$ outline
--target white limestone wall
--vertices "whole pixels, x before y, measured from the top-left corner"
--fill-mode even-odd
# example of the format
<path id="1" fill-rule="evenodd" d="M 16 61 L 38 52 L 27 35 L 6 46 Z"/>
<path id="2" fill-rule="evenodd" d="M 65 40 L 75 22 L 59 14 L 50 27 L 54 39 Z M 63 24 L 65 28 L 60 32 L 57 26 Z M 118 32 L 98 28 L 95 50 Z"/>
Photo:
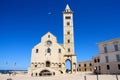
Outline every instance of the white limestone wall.
<path id="1" fill-rule="evenodd" d="M 65 51 L 62 46 L 58 44 L 55 37 L 49 33 L 47 34 L 43 37 L 42 38 L 42 42 L 35 46 L 32 50 L 32 58 L 31 62 L 38 62 L 45 63 L 46 61 L 55 62 L 53 63 L 58 63 L 62 62 L 64 58 L 63 57 L 63 53 L 64 55 Z M 52 43 L 49 47 L 46 42 L 48 41 L 49 39 Z M 47 53 L 47 49 L 50 48 L 51 49 L 51 53 Z M 58 49 L 61 49 L 61 53 L 58 52 Z M 36 53 L 36 49 L 39 49 L 38 53 Z M 50 38 L 46 37 L 49 35 L 50 35 Z"/>
<path id="2" fill-rule="evenodd" d="M 119 50 L 120 50 L 120 38 L 118 38 L 116 39 L 110 40 L 103 42 L 98 43 L 99 53 L 104 53 L 104 46 L 106 46 L 109 54 L 109 52 L 114 52 L 115 51 L 114 46 L 115 43 L 117 42 Z"/>

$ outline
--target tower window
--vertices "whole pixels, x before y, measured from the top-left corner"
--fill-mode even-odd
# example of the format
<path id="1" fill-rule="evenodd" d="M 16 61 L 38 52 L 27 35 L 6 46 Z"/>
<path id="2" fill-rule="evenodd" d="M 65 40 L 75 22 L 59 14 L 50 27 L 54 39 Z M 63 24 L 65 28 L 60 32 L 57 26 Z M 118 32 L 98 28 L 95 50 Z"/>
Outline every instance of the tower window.
<path id="1" fill-rule="evenodd" d="M 47 53 L 51 53 L 51 49 L 49 47 L 47 50 Z"/>
<path id="2" fill-rule="evenodd" d="M 39 49 L 36 49 L 36 53 L 40 52 L 39 51 Z"/>
<path id="3" fill-rule="evenodd" d="M 71 17 L 70 16 L 66 16 L 65 19 L 71 19 Z"/>
<path id="4" fill-rule="evenodd" d="M 67 26 L 71 25 L 70 24 L 70 22 L 67 22 Z"/>
<path id="5" fill-rule="evenodd" d="M 70 40 L 68 40 L 68 43 L 70 43 Z"/>
<path id="6" fill-rule="evenodd" d="M 118 45 L 116 45 L 118 44 L 114 45 L 115 51 L 118 51 Z"/>
<path id="7" fill-rule="evenodd" d="M 70 48 L 68 48 L 68 52 L 70 52 Z"/>
<path id="8" fill-rule="evenodd" d="M 61 53 L 61 49 L 58 49 L 58 52 Z"/>
<path id="9" fill-rule="evenodd" d="M 69 35 L 70 33 L 68 30 L 67 34 Z"/>

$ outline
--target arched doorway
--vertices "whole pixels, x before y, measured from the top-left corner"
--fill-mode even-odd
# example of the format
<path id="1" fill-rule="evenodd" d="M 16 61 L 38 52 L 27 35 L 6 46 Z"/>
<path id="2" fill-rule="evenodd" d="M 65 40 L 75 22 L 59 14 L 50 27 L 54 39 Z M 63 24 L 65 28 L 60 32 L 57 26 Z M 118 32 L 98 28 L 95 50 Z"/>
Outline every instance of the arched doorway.
<path id="1" fill-rule="evenodd" d="M 68 58 L 66 61 L 66 73 L 72 73 L 72 64 L 70 60 Z"/>
<path id="2" fill-rule="evenodd" d="M 46 61 L 46 67 L 50 67 L 50 61 Z"/>
<path id="3" fill-rule="evenodd" d="M 51 76 L 53 74 L 48 70 L 42 70 L 39 74 L 39 76 Z"/>

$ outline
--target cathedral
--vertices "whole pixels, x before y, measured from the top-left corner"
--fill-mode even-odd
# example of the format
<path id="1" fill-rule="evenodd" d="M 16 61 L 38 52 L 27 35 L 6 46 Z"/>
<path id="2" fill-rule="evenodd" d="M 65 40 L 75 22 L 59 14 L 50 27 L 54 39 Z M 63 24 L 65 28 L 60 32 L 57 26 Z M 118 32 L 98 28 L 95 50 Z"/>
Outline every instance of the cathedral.
<path id="1" fill-rule="evenodd" d="M 63 44 L 59 44 L 57 41 L 57 39 L 52 33 L 48 32 L 41 38 L 41 42 L 40 42 L 32 48 L 31 61 L 30 65 L 28 69 L 28 74 L 31 76 L 42 76 L 53 75 L 68 74 L 66 73 L 70 74 L 78 72 L 77 71 L 77 60 L 76 56 L 74 52 L 74 39 L 73 22 L 73 13 L 68 4 L 63 12 L 63 26 L 64 32 L 63 30 L 64 34 L 63 32 L 64 35 L 63 40 L 64 38 L 64 42 Z M 66 62 L 69 61 L 70 63 L 70 70 L 66 70 Z"/>

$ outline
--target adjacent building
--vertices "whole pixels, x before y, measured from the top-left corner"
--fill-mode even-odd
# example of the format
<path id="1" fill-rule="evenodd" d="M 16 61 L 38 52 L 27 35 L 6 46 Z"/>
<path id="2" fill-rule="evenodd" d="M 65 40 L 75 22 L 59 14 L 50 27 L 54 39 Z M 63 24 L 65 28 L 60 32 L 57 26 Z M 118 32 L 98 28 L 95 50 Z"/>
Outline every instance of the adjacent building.
<path id="1" fill-rule="evenodd" d="M 117 39 L 114 39 L 98 43 L 99 55 L 95 57 L 93 57 L 94 65 L 94 71 L 98 72 L 99 73 L 120 73 L 120 38 L 115 38 Z"/>
<path id="2" fill-rule="evenodd" d="M 87 61 L 83 62 L 78 62 L 78 72 L 93 72 L 93 62 L 91 61 Z"/>

